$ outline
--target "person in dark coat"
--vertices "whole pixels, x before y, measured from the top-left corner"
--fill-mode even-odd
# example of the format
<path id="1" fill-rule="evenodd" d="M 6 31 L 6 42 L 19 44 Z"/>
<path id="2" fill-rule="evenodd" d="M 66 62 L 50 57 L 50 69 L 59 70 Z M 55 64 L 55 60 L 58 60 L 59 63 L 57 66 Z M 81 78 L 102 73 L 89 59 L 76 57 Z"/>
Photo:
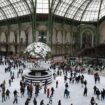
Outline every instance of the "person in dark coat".
<path id="1" fill-rule="evenodd" d="M 29 105 L 29 103 L 30 99 L 28 97 L 25 103 L 25 105 Z"/>
<path id="2" fill-rule="evenodd" d="M 9 79 L 9 86 L 11 86 L 11 79 Z"/>
<path id="3" fill-rule="evenodd" d="M 87 86 L 86 88 L 85 86 L 83 95 L 86 96 L 87 96 Z"/>
<path id="4" fill-rule="evenodd" d="M 61 100 L 59 100 L 58 103 L 58 105 L 61 105 Z"/>
<path id="5" fill-rule="evenodd" d="M 35 97 L 33 101 L 34 105 L 37 105 L 37 102 Z"/>
<path id="6" fill-rule="evenodd" d="M 2 102 L 4 102 L 6 100 L 5 95 L 5 91 L 2 91 Z"/>
<path id="7" fill-rule="evenodd" d="M 54 92 L 54 87 L 52 87 L 51 90 L 51 96 L 53 96 Z"/>
<path id="8" fill-rule="evenodd" d="M 93 87 L 94 91 L 94 96 L 96 93 L 96 91 L 97 87 L 95 86 Z"/>
<path id="9" fill-rule="evenodd" d="M 95 101 L 93 96 L 90 101 L 91 105 L 95 105 Z"/>
<path id="10" fill-rule="evenodd" d="M 99 89 L 97 87 L 96 91 L 97 99 L 99 99 L 100 93 Z"/>
<path id="11" fill-rule="evenodd" d="M 105 95 L 104 97 L 104 91 L 102 90 L 100 94 L 101 94 L 101 100 L 104 100 Z"/>
<path id="12" fill-rule="evenodd" d="M 56 88 L 58 88 L 58 79 L 56 82 Z"/>
<path id="13" fill-rule="evenodd" d="M 45 85 L 47 85 L 48 81 L 46 79 L 45 81 Z"/>
<path id="14" fill-rule="evenodd" d="M 85 88 L 87 84 L 87 80 L 85 80 L 84 82 Z"/>
<path id="15" fill-rule="evenodd" d="M 65 89 L 64 92 L 64 97 L 67 96 L 67 91 L 69 90 Z"/>
<path id="16" fill-rule="evenodd" d="M 46 94 L 47 89 L 47 85 L 45 85 L 44 88 L 44 94 Z"/>
<path id="17" fill-rule="evenodd" d="M 68 88 L 69 87 L 67 82 L 65 85 L 65 88 Z"/>
<path id="18" fill-rule="evenodd" d="M 9 100 L 10 96 L 10 92 L 7 88 L 6 93 L 6 100 L 8 98 Z"/>
<path id="19" fill-rule="evenodd" d="M 45 105 L 44 102 L 43 98 L 40 103 L 40 105 Z"/>
<path id="20" fill-rule="evenodd" d="M 35 92 L 36 98 L 39 94 L 39 84 L 37 84 L 35 88 Z"/>
<path id="21" fill-rule="evenodd" d="M 18 103 L 18 95 L 16 94 L 18 94 L 17 90 L 14 90 L 13 95 L 14 93 L 14 99 L 13 104 L 16 103 Z"/>
<path id="22" fill-rule="evenodd" d="M 49 99 L 49 104 L 52 104 L 52 96 L 50 96 Z"/>

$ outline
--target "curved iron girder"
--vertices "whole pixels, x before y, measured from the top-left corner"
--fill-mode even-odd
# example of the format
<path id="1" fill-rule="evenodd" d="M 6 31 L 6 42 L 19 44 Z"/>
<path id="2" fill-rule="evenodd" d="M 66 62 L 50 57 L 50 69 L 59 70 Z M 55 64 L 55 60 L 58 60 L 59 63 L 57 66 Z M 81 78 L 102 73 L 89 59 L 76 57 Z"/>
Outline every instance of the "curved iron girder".
<path id="1" fill-rule="evenodd" d="M 32 8 L 33 9 L 32 14 L 34 14 L 34 18 L 36 18 L 36 10 L 37 0 L 35 0 L 35 1 L 35 5 L 33 0 L 32 0 L 31 0 L 31 4 Z"/>
<path id="2" fill-rule="evenodd" d="M 0 9 L 4 15 L 7 20 L 8 18 L 6 14 L 2 8 L 0 6 Z M 3 20 L 4 20 L 4 19 L 3 18 Z"/>
<path id="3" fill-rule="evenodd" d="M 81 21 L 83 17 L 86 10 L 92 1 L 93 0 L 90 0 L 86 6 L 82 14 L 81 13 L 81 17 L 79 21 Z"/>
<path id="4" fill-rule="evenodd" d="M 32 15 L 32 30 L 33 42 L 36 40 L 36 6 L 37 0 L 35 0 L 35 4 L 33 0 L 31 0 L 31 5 L 33 10 Z"/>
<path id="5" fill-rule="evenodd" d="M 51 6 L 50 10 L 51 9 L 50 11 L 52 12 L 53 8 L 54 5 L 56 0 L 52 0 Z M 51 0 L 49 0 L 49 1 L 50 1 Z"/>
<path id="6" fill-rule="evenodd" d="M 98 13 L 98 17 L 97 19 L 99 22 L 100 11 L 101 11 L 101 7 L 103 0 L 101 0 Z"/>
<path id="7" fill-rule="evenodd" d="M 33 13 L 35 18 L 36 16 L 36 10 L 37 0 L 35 0 L 35 1 L 35 5 L 33 0 L 32 0 L 31 1 L 31 5 L 33 10 L 32 13 L 32 15 Z"/>
<path id="8" fill-rule="evenodd" d="M 27 1 L 28 0 L 23 0 L 23 1 L 27 6 L 30 12 L 31 13 L 32 13 L 31 9 L 28 4 Z M 30 2 L 31 2 L 31 1 L 30 0 Z"/>
<path id="9" fill-rule="evenodd" d="M 35 0 L 35 6 L 33 0 L 31 0 L 31 3 L 33 10 L 36 8 L 36 2 L 38 1 Z M 35 9 L 35 11 L 36 11 L 36 10 Z"/>
<path id="10" fill-rule="evenodd" d="M 54 14 L 59 5 L 62 1 L 60 0 L 59 1 L 56 6 L 52 14 Z"/>
<path id="11" fill-rule="evenodd" d="M 49 9 L 48 7 L 49 11 L 49 15 L 50 13 L 52 4 L 52 2 L 50 7 L 50 1 L 52 0 L 48 0 L 48 5 Z"/>
<path id="12" fill-rule="evenodd" d="M 72 0 L 72 1 L 68 7 L 64 15 L 64 19 L 66 15 L 72 5 L 75 1 L 76 0 Z"/>
<path id="13" fill-rule="evenodd" d="M 11 2 L 10 0 L 7 0 L 13 9 L 15 14 L 16 14 L 17 18 L 18 16 L 18 14 L 15 8 Z"/>
<path id="14" fill-rule="evenodd" d="M 79 7 L 75 13 L 72 19 L 74 19 L 76 15 L 80 9 L 86 2 L 88 0 L 85 0 Z"/>

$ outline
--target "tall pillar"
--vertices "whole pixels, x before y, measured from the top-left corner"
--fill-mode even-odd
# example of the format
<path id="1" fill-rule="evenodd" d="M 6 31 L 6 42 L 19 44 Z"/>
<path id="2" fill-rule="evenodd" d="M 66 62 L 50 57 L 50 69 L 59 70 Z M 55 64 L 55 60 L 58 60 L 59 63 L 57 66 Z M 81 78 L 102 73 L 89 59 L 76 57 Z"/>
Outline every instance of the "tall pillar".
<path id="1" fill-rule="evenodd" d="M 32 0 L 31 4 L 32 6 L 33 11 L 32 16 L 32 33 L 33 39 L 32 37 L 34 43 L 36 40 L 36 8 L 37 0 Z"/>
<path id="2" fill-rule="evenodd" d="M 6 40 L 6 51 L 8 56 L 9 50 L 9 45 L 10 47 L 9 43 L 9 39 L 8 39 L 10 35 L 10 26 L 7 26 L 7 31 L 5 32 Z"/>
<path id="3" fill-rule="evenodd" d="M 49 9 L 48 22 L 49 34 L 49 43 L 52 50 L 52 41 L 53 29 L 53 17 L 54 19 L 53 15 L 53 11 L 52 13 L 54 2 L 54 0 L 52 0 L 52 3 L 51 0 L 48 0 Z"/>
<path id="4" fill-rule="evenodd" d="M 61 46 L 61 52 L 62 54 L 66 52 L 63 52 L 64 48 L 63 37 L 64 39 L 64 21 L 61 25 L 61 37 L 62 41 L 61 44 L 62 48 Z"/>
<path id="5" fill-rule="evenodd" d="M 70 32 L 69 36 L 70 34 L 69 38 L 70 42 L 69 40 L 69 53 L 71 57 L 71 37 L 72 39 L 71 34 L 72 34 L 71 30 L 72 32 L 71 27 L 70 25 Z"/>
<path id="6" fill-rule="evenodd" d="M 6 50 L 7 55 L 8 53 L 8 34 L 9 33 L 5 32 L 6 42 L 6 46 L 5 44 Z"/>
<path id="7" fill-rule="evenodd" d="M 1 38 L 1 26 L 0 28 L 0 40 Z M 1 44 L 0 45 L 0 52 L 1 50 Z M 1 43 L 1 39 L 0 42 Z"/>
<path id="8" fill-rule="evenodd" d="M 73 57 L 73 26 L 71 26 L 71 40 L 72 38 L 71 43 L 71 54 Z"/>
<path id="9" fill-rule="evenodd" d="M 14 31 L 15 41 L 15 54 L 17 54 L 17 31 Z"/>
<path id="10" fill-rule="evenodd" d="M 56 53 L 57 55 L 57 47 L 58 39 L 57 38 L 58 30 L 55 30 L 56 34 L 55 38 L 56 36 L 56 43 L 55 41 L 56 47 L 55 45 Z"/>
<path id="11" fill-rule="evenodd" d="M 65 41 L 64 43 L 65 45 L 64 51 L 65 49 L 65 54 L 69 53 L 68 52 L 67 43 L 66 38 L 67 40 L 67 32 L 65 30 L 65 39 L 64 37 Z"/>
<path id="12" fill-rule="evenodd" d="M 94 36 L 92 32 L 92 47 L 94 47 Z"/>
<path id="13" fill-rule="evenodd" d="M 28 31 L 27 30 L 23 31 L 25 32 L 26 38 L 26 43 L 25 43 L 27 47 L 28 45 Z"/>
<path id="14" fill-rule="evenodd" d="M 83 40 L 82 42 L 83 36 L 81 33 L 80 37 L 80 39 L 81 43 L 80 41 L 81 45 L 80 43 L 82 49 Z"/>
<path id="15" fill-rule="evenodd" d="M 21 40 L 21 37 L 20 39 L 21 34 L 21 30 L 22 24 L 19 23 L 18 25 L 19 35 L 19 47 L 18 45 L 19 49 L 19 54 L 21 50 L 21 42 L 20 44 Z"/>

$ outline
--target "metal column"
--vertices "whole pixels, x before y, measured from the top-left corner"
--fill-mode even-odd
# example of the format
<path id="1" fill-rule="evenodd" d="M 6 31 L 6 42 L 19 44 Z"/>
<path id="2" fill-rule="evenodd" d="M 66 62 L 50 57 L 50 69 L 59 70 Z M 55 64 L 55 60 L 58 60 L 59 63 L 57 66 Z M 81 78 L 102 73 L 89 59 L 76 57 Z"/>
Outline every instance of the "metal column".
<path id="1" fill-rule="evenodd" d="M 32 14 L 32 35 L 33 39 L 32 37 L 33 40 L 31 41 L 35 42 L 36 40 L 36 8 L 37 0 L 35 0 L 35 2 L 32 0 L 33 13 Z"/>

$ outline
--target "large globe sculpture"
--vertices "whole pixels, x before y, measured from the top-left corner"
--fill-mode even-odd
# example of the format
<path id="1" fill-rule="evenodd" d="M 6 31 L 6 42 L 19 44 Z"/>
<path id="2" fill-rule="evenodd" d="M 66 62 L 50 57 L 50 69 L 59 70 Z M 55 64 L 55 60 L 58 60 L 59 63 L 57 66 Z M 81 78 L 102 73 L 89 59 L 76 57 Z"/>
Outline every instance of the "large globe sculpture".
<path id="1" fill-rule="evenodd" d="M 29 45 L 28 46 L 25 51 L 25 53 L 27 53 L 32 56 L 37 58 L 38 57 L 42 57 L 44 59 L 47 55 L 47 54 L 51 53 L 51 49 L 47 44 L 40 42 L 35 42 Z"/>
<path id="2" fill-rule="evenodd" d="M 36 66 L 35 66 L 32 68 L 31 69 L 28 73 L 24 75 L 24 79 L 28 82 L 30 82 L 30 81 L 35 84 L 37 84 L 41 82 L 43 84 L 45 84 L 46 80 L 48 85 L 49 84 L 52 83 L 52 72 L 49 70 L 47 70 L 39 65 L 38 65 Z M 32 56 L 35 57 L 40 57 L 44 59 L 45 59 L 45 58 L 49 52 L 50 53 L 51 53 L 51 49 L 50 48 L 47 44 L 40 42 L 35 42 L 29 45 L 28 46 L 25 51 L 25 53 L 27 53 Z"/>

